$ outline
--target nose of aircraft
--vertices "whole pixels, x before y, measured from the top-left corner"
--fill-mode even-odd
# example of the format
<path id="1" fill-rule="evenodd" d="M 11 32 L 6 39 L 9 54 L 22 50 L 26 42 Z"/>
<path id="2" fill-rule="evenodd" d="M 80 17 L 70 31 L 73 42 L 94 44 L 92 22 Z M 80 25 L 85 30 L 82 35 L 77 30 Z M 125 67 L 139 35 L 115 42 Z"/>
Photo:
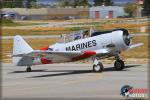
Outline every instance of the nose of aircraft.
<path id="1" fill-rule="evenodd" d="M 129 46 L 130 45 L 132 36 L 129 34 L 127 30 L 124 30 L 123 33 L 123 38 L 126 45 Z"/>

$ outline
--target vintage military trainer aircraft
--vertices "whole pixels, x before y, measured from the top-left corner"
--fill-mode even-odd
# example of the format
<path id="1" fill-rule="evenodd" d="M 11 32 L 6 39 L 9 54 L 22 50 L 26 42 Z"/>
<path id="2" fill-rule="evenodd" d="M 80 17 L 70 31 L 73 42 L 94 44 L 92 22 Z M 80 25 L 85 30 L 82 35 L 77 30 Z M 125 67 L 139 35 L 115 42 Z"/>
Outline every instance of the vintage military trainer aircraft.
<path id="1" fill-rule="evenodd" d="M 34 50 L 26 43 L 22 37 L 18 35 L 14 37 L 13 50 L 12 59 L 13 57 L 13 64 L 15 64 L 17 66 L 27 66 L 26 72 L 30 72 L 32 71 L 31 68 L 32 65 L 47 64 L 58 63 L 71 62 L 80 60 L 88 58 L 92 58 L 93 62 L 93 71 L 96 72 L 102 72 L 103 70 L 103 64 L 97 60 L 101 59 L 106 58 L 114 56 L 116 60 L 114 64 L 115 69 L 118 70 L 122 70 L 125 66 L 124 62 L 119 56 L 121 52 L 122 51 L 130 49 L 143 45 L 143 43 L 133 44 L 131 43 L 131 39 L 132 37 L 128 32 L 126 29 L 115 29 L 115 30 L 99 32 L 100 31 L 93 32 L 89 37 L 81 38 L 82 36 L 78 40 L 77 38 L 74 40 L 70 42 L 56 43 L 47 47 L 42 48 L 39 50 Z"/>

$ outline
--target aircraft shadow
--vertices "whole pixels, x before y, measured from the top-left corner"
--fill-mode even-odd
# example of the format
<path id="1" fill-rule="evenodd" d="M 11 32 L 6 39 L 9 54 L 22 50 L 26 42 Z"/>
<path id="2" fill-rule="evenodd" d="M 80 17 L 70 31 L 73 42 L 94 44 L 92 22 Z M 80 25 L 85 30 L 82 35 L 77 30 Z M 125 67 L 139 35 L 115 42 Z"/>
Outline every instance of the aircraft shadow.
<path id="1" fill-rule="evenodd" d="M 91 70 L 52 70 L 50 71 L 43 71 L 46 72 L 60 72 L 62 73 L 49 74 L 43 75 L 41 75 L 29 77 L 26 78 L 34 78 L 47 77 L 61 76 L 67 75 L 71 75 L 80 74 L 95 73 Z M 140 65 L 127 65 L 124 70 L 121 71 L 128 71 L 130 70 L 126 68 L 128 68 L 142 66 Z M 108 68 L 104 68 L 104 72 L 115 71 L 116 71 L 114 67 L 110 67 Z"/>
<path id="2" fill-rule="evenodd" d="M 128 68 L 142 66 L 140 65 L 126 65 L 124 69 L 120 71 L 129 71 L 129 69 Z M 104 68 L 104 72 L 111 71 L 116 71 L 114 67 L 107 67 L 109 68 Z"/>
<path id="3" fill-rule="evenodd" d="M 37 70 L 32 70 L 32 72 L 50 72 L 46 70 L 48 69 L 39 69 Z M 26 70 L 22 71 L 14 71 L 9 73 L 9 74 L 14 73 L 28 73 L 30 72 L 26 72 Z"/>
<path id="4" fill-rule="evenodd" d="M 50 74 L 42 75 L 29 77 L 27 78 L 34 78 L 47 77 L 59 76 L 70 75 L 79 74 L 83 74 L 92 73 L 92 71 L 90 70 L 78 70 L 66 71 L 67 70 L 59 71 L 56 70 L 52 71 L 49 72 L 60 72 L 62 73 Z"/>
<path id="5" fill-rule="evenodd" d="M 35 70 L 37 69 L 33 69 L 32 72 L 26 72 L 25 70 L 23 71 L 17 71 L 9 72 L 9 74 L 18 73 L 26 73 L 39 72 L 76 72 L 85 71 L 89 71 L 87 70 L 54 70 L 40 69 Z M 90 69 L 90 71 L 91 71 L 91 70 Z"/>

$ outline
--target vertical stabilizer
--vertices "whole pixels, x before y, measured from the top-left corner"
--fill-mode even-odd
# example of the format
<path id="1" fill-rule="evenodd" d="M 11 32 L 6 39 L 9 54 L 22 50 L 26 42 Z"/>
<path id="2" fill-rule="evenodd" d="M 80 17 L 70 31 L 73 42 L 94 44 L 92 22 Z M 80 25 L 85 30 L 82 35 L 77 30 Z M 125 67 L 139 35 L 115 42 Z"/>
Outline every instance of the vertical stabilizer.
<path id="1" fill-rule="evenodd" d="M 33 51 L 33 50 L 25 41 L 21 36 L 18 35 L 14 37 L 13 48 L 13 55 L 25 54 Z M 18 64 L 20 61 L 22 57 L 13 57 L 13 64 L 18 65 Z"/>

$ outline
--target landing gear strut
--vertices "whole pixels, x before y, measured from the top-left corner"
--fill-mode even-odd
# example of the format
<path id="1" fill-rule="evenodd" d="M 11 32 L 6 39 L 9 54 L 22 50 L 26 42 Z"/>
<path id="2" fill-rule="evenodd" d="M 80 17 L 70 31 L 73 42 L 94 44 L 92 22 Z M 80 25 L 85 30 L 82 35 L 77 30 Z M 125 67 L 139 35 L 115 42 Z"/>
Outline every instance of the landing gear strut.
<path id="1" fill-rule="evenodd" d="M 102 72 L 103 70 L 103 64 L 101 62 L 97 62 L 99 61 L 95 58 L 94 60 L 93 69 L 94 72 Z"/>
<path id="2" fill-rule="evenodd" d="M 124 69 L 125 65 L 123 60 L 121 60 L 119 56 L 116 56 L 116 60 L 114 64 L 115 69 L 119 71 L 120 70 Z"/>
<path id="3" fill-rule="evenodd" d="M 27 66 L 26 70 L 27 72 L 31 72 L 32 71 L 31 66 Z"/>

